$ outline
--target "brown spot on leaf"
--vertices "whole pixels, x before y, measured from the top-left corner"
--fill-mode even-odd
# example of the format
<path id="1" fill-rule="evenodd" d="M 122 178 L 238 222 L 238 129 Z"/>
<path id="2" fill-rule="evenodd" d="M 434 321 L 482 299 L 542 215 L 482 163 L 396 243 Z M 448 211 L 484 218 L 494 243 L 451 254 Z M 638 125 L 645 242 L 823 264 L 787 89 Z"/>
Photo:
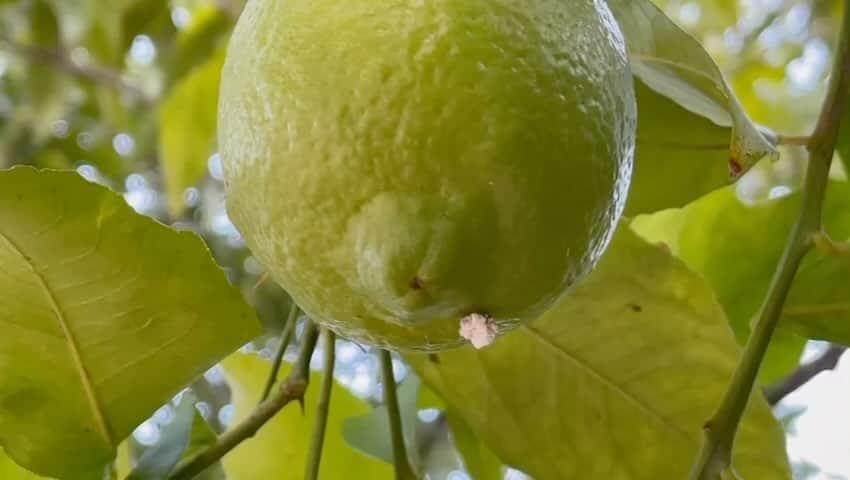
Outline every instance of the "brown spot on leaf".
<path id="1" fill-rule="evenodd" d="M 743 171 L 743 167 L 738 160 L 734 157 L 730 157 L 728 163 L 730 177 L 733 179 L 737 179 Z"/>
<path id="2" fill-rule="evenodd" d="M 420 277 L 416 276 L 411 281 L 409 285 L 410 288 L 414 290 L 422 290 L 424 287 L 424 282 Z"/>
<path id="3" fill-rule="evenodd" d="M 643 312 L 643 308 L 640 304 L 631 303 L 627 305 L 633 312 L 638 313 L 639 313 Z"/>
<path id="4" fill-rule="evenodd" d="M 429 354 L 428 357 L 429 361 L 436 364 L 440 364 L 440 362 L 439 358 L 437 354 Z"/>

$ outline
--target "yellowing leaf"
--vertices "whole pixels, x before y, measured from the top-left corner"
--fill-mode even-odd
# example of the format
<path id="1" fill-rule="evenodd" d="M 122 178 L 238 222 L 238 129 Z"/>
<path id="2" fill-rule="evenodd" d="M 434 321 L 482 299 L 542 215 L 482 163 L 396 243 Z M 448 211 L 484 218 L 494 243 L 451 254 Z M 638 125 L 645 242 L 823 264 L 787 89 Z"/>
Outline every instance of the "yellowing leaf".
<path id="1" fill-rule="evenodd" d="M 660 247 L 647 244 L 627 228 L 621 228 L 597 270 L 540 319 L 501 338 L 492 346 L 479 351 L 465 348 L 439 354 L 437 363 L 423 356 L 408 356 L 423 378 L 505 463 L 519 468 L 540 480 L 587 479 L 626 480 L 685 479 L 702 440 L 702 426 L 713 412 L 732 375 L 739 353 L 722 311 L 705 282 Z M 744 479 L 791 479 L 782 430 L 762 397 L 756 393 L 743 421 L 733 460 Z"/>
<path id="2" fill-rule="evenodd" d="M 637 80 L 639 119 L 634 178 L 626 214 L 632 215 L 681 206 L 711 190 L 722 187 L 750 168 L 763 157 L 777 155 L 772 137 L 750 120 L 711 57 L 694 38 L 682 30 L 649 0 L 607 0 L 625 36 L 631 67 Z M 658 181 L 663 181 L 666 188 L 658 188 Z"/>
<path id="3" fill-rule="evenodd" d="M 314 422 L 321 374 L 313 373 L 305 400 L 305 414 L 300 411 L 297 404 L 291 404 L 263 427 L 253 439 L 246 441 L 224 459 L 223 464 L 229 480 L 252 480 L 263 479 L 286 480 L 302 480 Z M 393 478 L 392 466 L 361 454 L 348 446 L 342 434 L 343 421 L 349 417 L 363 415 L 371 410 L 367 404 L 336 384 L 331 397 L 330 410 L 319 478 L 335 479 L 358 478 L 377 480 Z M 254 409 L 261 395 L 271 364 L 256 355 L 234 354 L 223 363 L 232 390 L 235 409 L 233 421 L 238 422 L 248 416 Z M 280 379 L 288 375 L 291 366 L 284 365 L 280 373 Z"/>
<path id="4" fill-rule="evenodd" d="M 195 184 L 205 175 L 210 155 L 215 151 L 215 144 L 220 73 L 224 58 L 223 47 L 205 63 L 197 68 L 176 84 L 160 108 L 160 139 L 161 165 L 165 181 L 169 210 L 173 216 L 178 217 L 184 210 L 184 191 Z"/>
<path id="5" fill-rule="evenodd" d="M 730 322 L 741 340 L 749 335 L 750 321 L 759 308 L 800 208 L 800 195 L 796 194 L 752 206 L 743 204 L 731 188 L 716 192 L 680 210 L 672 210 L 636 219 L 634 225 L 638 232 L 653 241 L 665 242 L 692 268 L 702 274 L 713 286 L 729 317 Z M 850 258 L 830 255 L 815 250 L 802 263 L 786 303 L 781 327 L 787 342 L 788 330 L 813 338 L 828 340 L 850 345 Z M 827 231 L 837 240 L 850 240 L 850 183 L 833 181 L 829 186 L 824 211 L 824 221 Z M 797 363 L 798 355 L 789 366 L 786 361 L 785 371 Z"/>
<path id="6" fill-rule="evenodd" d="M 100 471 L 113 459 L 117 445 L 140 423 L 192 379 L 260 332 L 254 313 L 230 285 L 200 239 L 193 233 L 177 232 L 135 213 L 119 195 L 82 179 L 75 172 L 39 171 L 25 166 L 0 173 L 0 376 L 0 444 L 15 461 L 41 475 L 79 479 Z"/>

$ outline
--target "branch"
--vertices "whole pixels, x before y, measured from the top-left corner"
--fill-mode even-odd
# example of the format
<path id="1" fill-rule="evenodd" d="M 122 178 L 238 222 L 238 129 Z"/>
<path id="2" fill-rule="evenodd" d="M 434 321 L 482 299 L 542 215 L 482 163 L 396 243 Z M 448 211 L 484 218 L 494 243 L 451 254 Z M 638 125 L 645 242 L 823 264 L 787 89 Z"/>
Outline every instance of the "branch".
<path id="1" fill-rule="evenodd" d="M 813 246 L 813 235 L 822 231 L 822 213 L 830 166 L 834 152 L 844 107 L 850 99 L 850 66 L 850 0 L 845 3 L 841 33 L 827 95 L 816 127 L 807 146 L 810 153 L 802 204 L 796 224 L 791 234 L 767 294 L 730 385 L 717 411 L 705 425 L 705 440 L 690 473 L 690 480 L 718 480 L 722 474 L 730 472 L 732 451 L 738 427 L 751 394 L 760 367 L 774 331 L 780 319 L 784 304 L 801 261 Z"/>
<path id="2" fill-rule="evenodd" d="M 415 480 L 416 476 L 413 471 L 410 465 L 405 446 L 401 416 L 397 396 L 396 385 L 393 372 L 392 359 L 390 352 L 386 350 L 380 350 L 380 356 L 384 401 L 388 414 L 392 437 L 393 457 L 396 477 L 396 480 Z"/>
<path id="3" fill-rule="evenodd" d="M 318 476 L 329 412 L 331 394 L 334 383 L 335 349 L 336 336 L 331 330 L 325 330 L 324 345 L 324 374 L 321 387 L 314 428 L 304 476 L 305 480 L 319 480 Z"/>
<path id="4" fill-rule="evenodd" d="M 770 405 L 774 406 L 787 396 L 807 383 L 822 372 L 834 369 L 837 365 L 841 357 L 846 352 L 846 347 L 838 345 L 832 345 L 829 349 L 816 359 L 800 366 L 787 377 L 765 388 L 765 395 Z"/>
<path id="5" fill-rule="evenodd" d="M 284 329 L 281 335 L 280 343 L 276 352 L 268 378 L 261 397 L 261 402 L 266 400 L 277 382 L 279 373 L 283 358 L 292 338 L 299 311 L 299 306 L 293 301 L 289 312 Z"/>
<path id="6" fill-rule="evenodd" d="M 292 401 L 302 402 L 309 382 L 309 370 L 310 360 L 318 339 L 319 329 L 313 322 L 308 322 L 305 331 L 299 355 L 289 376 L 267 400 L 261 403 L 253 413 L 234 428 L 221 435 L 213 445 L 201 451 L 197 454 L 180 463 L 170 476 L 169 480 L 190 480 L 212 465 L 244 441 L 250 438 L 282 409 Z"/>
<path id="7" fill-rule="evenodd" d="M 15 42 L 0 33 L 0 46 L 9 52 L 31 63 L 48 67 L 85 81 L 104 86 L 123 93 L 142 103 L 149 103 L 154 100 L 141 89 L 126 82 L 118 71 L 98 65 L 92 64 L 83 65 L 76 62 L 60 50 L 34 45 L 26 45 Z"/>

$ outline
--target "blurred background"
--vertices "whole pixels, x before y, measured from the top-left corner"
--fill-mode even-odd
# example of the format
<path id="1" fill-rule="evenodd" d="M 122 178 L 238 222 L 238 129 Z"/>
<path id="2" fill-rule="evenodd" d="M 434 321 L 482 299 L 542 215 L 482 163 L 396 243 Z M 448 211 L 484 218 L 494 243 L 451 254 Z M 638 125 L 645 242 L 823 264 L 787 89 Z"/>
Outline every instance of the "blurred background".
<path id="1" fill-rule="evenodd" d="M 0 0 L 0 168 L 22 164 L 48 168 L 76 169 L 83 177 L 120 191 L 133 209 L 180 228 L 195 230 L 205 238 L 216 257 L 260 313 L 270 335 L 249 348 L 265 356 L 272 356 L 289 307 L 289 298 L 271 282 L 262 282 L 263 268 L 249 255 L 223 209 L 221 162 L 215 150 L 215 129 L 218 77 L 228 36 L 242 8 L 242 0 Z M 819 112 L 838 26 L 839 0 L 657 0 L 670 17 L 700 40 L 722 69 L 754 120 L 784 135 L 807 135 Z M 834 371 L 825 373 L 787 398 L 775 410 L 788 426 L 788 448 L 799 479 L 850 479 L 850 357 Z M 806 156 L 802 149 L 789 148 L 778 163 L 760 165 L 738 183 L 740 197 L 751 202 L 787 194 L 798 186 Z M 439 412 L 429 408 L 418 413 L 431 479 L 466 479 Z M 380 397 L 376 356 L 366 348 L 339 341 L 337 379 L 357 396 L 377 401 Z M 230 422 L 229 392 L 221 370 L 214 368 L 193 386 L 201 410 L 216 430 Z M 135 431 L 133 449 L 136 455 L 159 440 L 161 426 L 170 423 L 174 408 L 166 406 Z M 815 358 L 827 346 L 811 342 L 803 359 Z M 395 363 L 398 380 L 410 377 L 404 363 Z"/>

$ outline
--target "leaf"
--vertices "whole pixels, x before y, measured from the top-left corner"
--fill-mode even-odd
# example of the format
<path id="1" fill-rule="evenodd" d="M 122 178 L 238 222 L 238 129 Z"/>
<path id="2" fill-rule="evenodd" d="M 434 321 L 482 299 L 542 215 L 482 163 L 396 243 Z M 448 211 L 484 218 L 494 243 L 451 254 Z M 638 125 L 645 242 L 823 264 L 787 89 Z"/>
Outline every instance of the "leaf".
<path id="1" fill-rule="evenodd" d="M 300 412 L 297 405 L 290 405 L 264 426 L 252 440 L 246 442 L 223 459 L 223 463 L 229 480 L 254 480 L 259 479 L 302 480 L 314 422 L 321 374 L 313 373 L 305 399 L 305 413 Z M 354 472 L 357 478 L 380 480 L 393 478 L 392 467 L 383 462 L 365 456 L 348 446 L 342 434 L 342 425 L 346 418 L 370 412 L 369 405 L 336 384 L 331 396 L 328 423 L 320 471 L 320 478 L 350 478 Z M 253 411 L 262 392 L 271 364 L 256 355 L 234 354 L 222 363 L 233 393 L 234 415 L 234 424 L 245 418 Z M 280 373 L 280 378 L 285 378 L 292 366 L 285 364 Z"/>
<path id="2" fill-rule="evenodd" d="M 1 449 L 0 452 L 0 479 L 7 480 L 47 480 L 46 477 L 42 477 L 28 471 L 14 462 L 12 459 L 5 455 Z"/>
<path id="3" fill-rule="evenodd" d="M 627 215 L 634 215 L 682 205 L 728 183 L 766 156 L 777 157 L 775 142 L 771 135 L 750 120 L 711 57 L 696 40 L 677 26 L 648 0 L 607 0 L 626 40 L 631 67 L 637 80 L 639 119 L 635 168 Z M 657 188 L 661 179 L 665 180 L 665 189 Z M 689 179 L 697 179 L 694 184 L 688 183 Z"/>
<path id="4" fill-rule="evenodd" d="M 467 348 L 441 353 L 437 364 L 420 355 L 408 357 L 423 379 L 455 409 L 483 441 L 505 462 L 541 480 L 598 478 L 623 480 L 673 478 L 685 478 L 702 440 L 702 427 L 725 392 L 738 358 L 738 348 L 727 327 L 723 312 L 705 282 L 662 248 L 647 244 L 627 228 L 621 228 L 597 269 L 556 306 L 536 321 L 499 339 L 494 345 L 478 352 Z M 760 394 L 754 396 L 743 422 L 734 455 L 734 465 L 745 479 L 790 479 L 782 431 Z"/>
<path id="5" fill-rule="evenodd" d="M 458 412 L 450 409 L 446 413 L 454 443 L 462 457 L 465 468 L 471 474 L 472 478 L 486 480 L 504 478 L 502 463 L 499 459 L 479 438 Z"/>
<path id="6" fill-rule="evenodd" d="M 0 444 L 19 464 L 42 475 L 66 478 L 83 478 L 112 461 L 117 445 L 140 423 L 185 385 L 221 358 L 260 333 L 258 323 L 252 311 L 211 258 L 202 241 L 193 233 L 177 232 L 135 213 L 119 195 L 82 179 L 75 172 L 39 171 L 26 166 L 0 172 L 0 325 L 0 378 Z"/>
<path id="7" fill-rule="evenodd" d="M 391 430 L 387 409 L 384 405 L 378 405 L 368 414 L 345 419 L 342 425 L 342 435 L 350 446 L 366 455 L 393 465 L 393 456 Z M 421 470 L 422 461 L 418 456 L 419 447 L 417 440 L 418 414 L 418 404 L 420 380 L 415 375 L 411 375 L 399 385 L 397 395 L 405 440 L 405 446 L 413 464 L 414 469 Z"/>
<path id="8" fill-rule="evenodd" d="M 713 286 L 739 338 L 744 339 L 748 336 L 751 319 L 758 311 L 800 208 L 800 195 L 796 194 L 752 206 L 745 205 L 737 197 L 733 189 L 723 189 L 681 210 L 674 210 L 636 219 L 634 225 L 637 231 L 652 241 L 665 242 L 692 268 L 701 273 Z M 830 256 L 814 250 L 803 262 L 787 299 L 780 331 L 787 337 L 790 331 L 811 338 L 850 344 L 850 258 Z M 850 239 L 850 210 L 846 200 L 850 194 L 850 183 L 833 181 L 828 188 L 824 212 L 825 229 L 835 238 L 841 240 Z M 785 372 L 796 365 L 797 356 Z"/>
<path id="9" fill-rule="evenodd" d="M 175 86 L 160 108 L 160 140 L 161 164 L 165 181 L 169 210 L 173 217 L 179 217 L 184 209 L 184 191 L 198 182 L 204 175 L 207 169 L 208 160 L 215 148 L 216 121 L 220 74 L 224 59 L 223 47 L 212 58 L 185 77 Z"/>
<path id="10" fill-rule="evenodd" d="M 126 480 L 165 480 L 168 475 L 181 460 L 190 456 L 197 451 L 215 443 L 216 439 L 215 434 L 195 407 L 197 399 L 190 391 L 181 395 L 180 401 L 176 407 L 172 421 L 160 430 L 160 440 L 153 446 L 145 451 L 136 466 L 128 476 Z"/>
<path id="11" fill-rule="evenodd" d="M 426 385 L 421 385 L 418 402 L 420 408 L 434 408 L 444 411 L 454 445 L 462 457 L 463 465 L 474 479 L 494 479 L 503 477 L 502 462 L 478 437 L 458 412 L 447 408 L 444 401 Z"/>

